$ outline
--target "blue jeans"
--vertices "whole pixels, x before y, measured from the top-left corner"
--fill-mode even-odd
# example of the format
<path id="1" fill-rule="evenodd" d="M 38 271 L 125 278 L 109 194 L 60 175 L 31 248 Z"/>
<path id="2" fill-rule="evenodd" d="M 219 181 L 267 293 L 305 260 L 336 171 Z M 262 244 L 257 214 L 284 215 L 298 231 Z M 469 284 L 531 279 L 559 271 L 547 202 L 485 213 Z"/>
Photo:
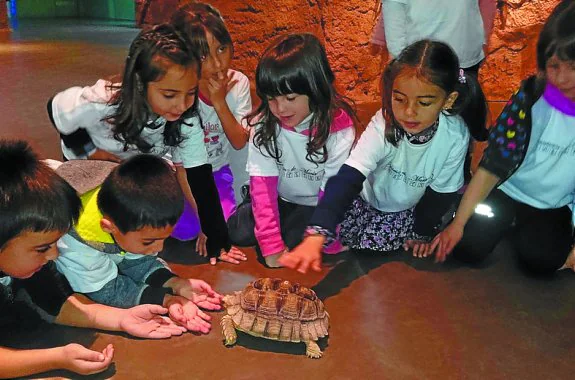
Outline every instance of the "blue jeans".
<path id="1" fill-rule="evenodd" d="M 140 300 L 143 292 L 149 286 L 145 282 L 148 277 L 154 272 L 159 269 L 166 268 L 156 256 L 143 256 L 142 258 L 136 259 L 125 259 L 118 263 L 118 276 L 109 282 L 101 289 L 95 292 L 85 293 L 89 298 L 96 302 L 107 305 L 122 308 L 129 308 L 140 304 Z"/>

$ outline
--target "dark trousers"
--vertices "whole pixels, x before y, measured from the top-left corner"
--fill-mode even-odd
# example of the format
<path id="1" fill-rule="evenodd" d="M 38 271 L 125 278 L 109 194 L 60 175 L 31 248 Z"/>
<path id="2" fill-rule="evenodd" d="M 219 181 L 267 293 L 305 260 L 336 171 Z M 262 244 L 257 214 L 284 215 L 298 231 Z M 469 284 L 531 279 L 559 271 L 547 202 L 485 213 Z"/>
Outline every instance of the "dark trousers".
<path id="1" fill-rule="evenodd" d="M 482 204 L 491 207 L 492 216 L 475 213 L 469 220 L 465 228 L 463 238 L 454 250 L 454 256 L 459 260 L 470 263 L 478 263 L 484 260 L 507 233 L 512 232 L 512 242 L 517 252 L 520 263 L 529 271 L 536 274 L 552 274 L 564 264 L 570 251 L 573 240 L 572 213 L 568 206 L 555 209 L 538 209 L 514 200 L 500 190 L 494 190 Z"/>
<path id="2" fill-rule="evenodd" d="M 315 206 L 304 206 L 288 202 L 278 197 L 278 204 L 280 219 L 280 226 L 282 238 L 287 247 L 291 249 L 298 245 L 303 239 L 303 235 L 310 219 L 315 209 Z M 228 221 L 228 227 L 231 243 L 236 246 L 243 247 L 256 246 L 257 242 L 254 231 L 255 225 L 251 202 L 248 201 L 241 204 L 233 215 L 231 215 Z"/>

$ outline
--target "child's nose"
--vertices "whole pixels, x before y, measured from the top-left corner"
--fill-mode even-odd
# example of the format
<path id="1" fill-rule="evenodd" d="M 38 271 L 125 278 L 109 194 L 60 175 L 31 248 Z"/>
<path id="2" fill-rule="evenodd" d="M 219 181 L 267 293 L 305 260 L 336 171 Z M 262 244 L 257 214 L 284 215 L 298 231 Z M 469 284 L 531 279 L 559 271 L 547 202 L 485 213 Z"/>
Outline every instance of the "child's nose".
<path id="1" fill-rule="evenodd" d="M 164 241 L 166 240 L 160 240 L 162 241 L 158 241 L 150 247 L 150 252 L 148 253 L 153 253 L 160 252 L 163 250 L 164 246 Z"/>
<path id="2" fill-rule="evenodd" d="M 569 78 L 569 74 L 570 74 L 566 68 L 560 67 L 557 71 L 557 72 L 555 80 L 556 83 L 555 84 L 559 86 L 557 87 L 561 87 L 561 85 L 567 82 Z"/>
<path id="3" fill-rule="evenodd" d="M 278 110 L 280 113 L 284 112 L 286 108 L 285 106 L 285 102 L 281 100 L 278 100 L 277 102 L 277 106 Z"/>
<path id="4" fill-rule="evenodd" d="M 415 107 L 412 105 L 410 105 L 408 104 L 405 111 L 408 116 L 412 116 L 416 115 Z"/>
<path id="5" fill-rule="evenodd" d="M 59 252 L 56 245 L 54 244 L 53 248 L 52 246 L 47 252 L 46 250 L 45 259 L 47 261 L 52 261 L 58 258 L 59 254 Z"/>
<path id="6" fill-rule="evenodd" d="M 216 68 L 220 68 L 222 66 L 221 59 L 216 55 L 215 57 L 214 55 L 213 61 L 214 65 Z"/>
<path id="7" fill-rule="evenodd" d="M 177 107 L 179 112 L 182 113 L 186 111 L 188 107 L 188 101 L 185 96 L 178 104 Z M 193 101 L 192 102 L 193 104 Z"/>

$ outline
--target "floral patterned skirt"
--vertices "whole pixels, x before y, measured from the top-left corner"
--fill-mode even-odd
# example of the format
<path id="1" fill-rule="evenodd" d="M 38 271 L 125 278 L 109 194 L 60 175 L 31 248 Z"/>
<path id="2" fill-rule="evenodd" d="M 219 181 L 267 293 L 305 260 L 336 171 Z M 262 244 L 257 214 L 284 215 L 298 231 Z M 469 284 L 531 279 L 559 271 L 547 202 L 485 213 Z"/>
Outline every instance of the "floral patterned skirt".
<path id="1" fill-rule="evenodd" d="M 376 209 L 360 197 L 357 197 L 354 201 L 351 207 L 346 213 L 343 221 L 340 225 L 339 237 L 343 244 L 353 249 L 366 249 L 378 251 L 389 252 L 397 250 L 403 246 L 404 242 L 410 238 L 412 234 L 414 223 L 414 208 L 398 212 L 383 212 Z"/>

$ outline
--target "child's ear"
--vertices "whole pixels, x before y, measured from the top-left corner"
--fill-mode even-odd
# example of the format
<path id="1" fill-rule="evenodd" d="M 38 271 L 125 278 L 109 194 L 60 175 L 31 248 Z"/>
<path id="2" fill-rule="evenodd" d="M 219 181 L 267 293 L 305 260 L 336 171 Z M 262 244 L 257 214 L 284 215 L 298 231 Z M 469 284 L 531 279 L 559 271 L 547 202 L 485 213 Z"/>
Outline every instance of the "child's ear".
<path id="1" fill-rule="evenodd" d="M 460 94 L 456 91 L 453 91 L 453 92 L 449 94 L 443 107 L 444 110 L 448 110 L 453 108 L 453 106 L 459 95 Z"/>
<path id="2" fill-rule="evenodd" d="M 112 220 L 104 216 L 100 221 L 100 226 L 104 232 L 112 234 L 117 232 L 118 229 Z"/>

